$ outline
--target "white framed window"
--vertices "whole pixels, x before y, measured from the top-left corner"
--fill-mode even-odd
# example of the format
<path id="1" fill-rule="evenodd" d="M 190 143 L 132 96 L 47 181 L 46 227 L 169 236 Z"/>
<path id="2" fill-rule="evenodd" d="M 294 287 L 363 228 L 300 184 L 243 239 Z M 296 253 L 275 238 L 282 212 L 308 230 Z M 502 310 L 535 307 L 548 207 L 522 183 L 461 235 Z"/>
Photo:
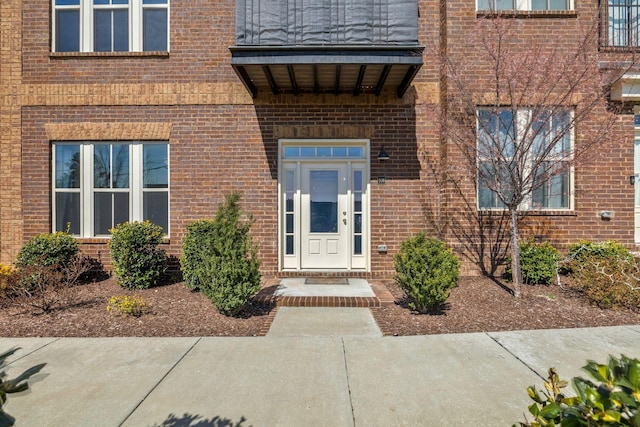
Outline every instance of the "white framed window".
<path id="1" fill-rule="evenodd" d="M 162 227 L 168 236 L 169 233 L 169 145 L 165 142 L 134 142 L 126 143 L 107 141 L 92 141 L 90 142 L 66 142 L 54 143 L 52 147 L 53 178 L 52 176 L 53 231 L 67 231 L 79 237 L 95 237 L 110 236 L 109 229 L 127 221 L 141 221 L 148 220 Z"/>
<path id="2" fill-rule="evenodd" d="M 52 52 L 110 52 L 169 51 L 169 0 L 53 0 L 52 32 Z"/>
<path id="3" fill-rule="evenodd" d="M 510 188 L 520 185 L 529 188 L 528 194 L 520 205 L 520 210 L 573 210 L 573 170 L 571 165 L 573 149 L 572 111 L 567 109 L 523 108 L 519 109 L 505 108 L 479 108 L 477 112 L 477 193 L 478 209 L 504 209 L 505 205 L 495 191 L 499 187 L 504 198 L 509 196 Z"/>
<path id="4" fill-rule="evenodd" d="M 528 11 L 551 10 L 573 10 L 574 6 L 574 0 L 477 0 L 477 10 L 482 11 L 494 11 L 517 10 Z"/>

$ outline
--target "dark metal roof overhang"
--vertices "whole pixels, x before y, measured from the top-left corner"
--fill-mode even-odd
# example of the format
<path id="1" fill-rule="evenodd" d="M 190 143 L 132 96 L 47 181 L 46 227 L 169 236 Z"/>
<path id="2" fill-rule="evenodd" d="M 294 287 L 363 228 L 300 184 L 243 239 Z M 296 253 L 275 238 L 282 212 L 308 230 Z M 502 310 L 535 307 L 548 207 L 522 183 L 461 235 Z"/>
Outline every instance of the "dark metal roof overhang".
<path id="1" fill-rule="evenodd" d="M 391 45 L 377 46 L 265 46 L 243 45 L 230 47 L 232 55 L 232 66 L 249 92 L 255 99 L 260 91 L 267 90 L 274 94 L 287 93 L 297 94 L 304 93 L 349 93 L 356 95 L 363 93 L 372 93 L 377 96 L 391 87 L 399 98 L 404 95 L 423 63 L 422 53 L 425 47 Z"/>

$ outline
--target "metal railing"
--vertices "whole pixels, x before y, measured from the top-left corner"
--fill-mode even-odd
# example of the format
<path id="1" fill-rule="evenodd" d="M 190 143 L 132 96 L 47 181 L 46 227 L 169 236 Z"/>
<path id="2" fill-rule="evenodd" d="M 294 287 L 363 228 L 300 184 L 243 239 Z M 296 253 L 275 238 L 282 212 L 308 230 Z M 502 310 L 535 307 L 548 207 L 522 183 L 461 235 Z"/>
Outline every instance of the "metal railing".
<path id="1" fill-rule="evenodd" d="M 604 46 L 609 47 L 619 47 L 636 48 L 640 47 L 640 41 L 639 37 L 640 31 L 640 0 L 608 0 L 607 4 L 602 9 L 604 15 L 602 20 L 606 28 L 603 29 L 604 41 Z"/>

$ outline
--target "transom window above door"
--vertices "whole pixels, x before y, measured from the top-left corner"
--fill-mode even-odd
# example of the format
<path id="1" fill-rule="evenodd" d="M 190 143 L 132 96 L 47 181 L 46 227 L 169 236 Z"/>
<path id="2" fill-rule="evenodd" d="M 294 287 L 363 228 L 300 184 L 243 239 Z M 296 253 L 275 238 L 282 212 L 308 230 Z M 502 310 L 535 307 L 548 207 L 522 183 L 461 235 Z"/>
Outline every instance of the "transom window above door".
<path id="1" fill-rule="evenodd" d="M 286 146 L 284 148 L 283 159 L 300 159 L 304 158 L 308 159 L 319 158 L 326 158 L 328 159 L 333 158 L 338 159 L 342 158 L 347 159 L 365 159 L 365 154 L 363 146 Z"/>
<path id="2" fill-rule="evenodd" d="M 53 0 L 52 32 L 52 51 L 57 52 L 105 52 L 168 51 L 169 5 L 169 0 Z"/>

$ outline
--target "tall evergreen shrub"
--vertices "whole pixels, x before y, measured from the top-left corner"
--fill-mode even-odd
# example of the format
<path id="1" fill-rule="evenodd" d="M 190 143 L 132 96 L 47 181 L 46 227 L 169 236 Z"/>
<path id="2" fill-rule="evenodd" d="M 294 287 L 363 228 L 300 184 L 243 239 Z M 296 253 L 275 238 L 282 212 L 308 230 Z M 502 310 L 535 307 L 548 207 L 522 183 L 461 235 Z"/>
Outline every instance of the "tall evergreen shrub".
<path id="1" fill-rule="evenodd" d="M 192 235 L 185 241 L 192 246 L 185 251 L 183 273 L 188 281 L 187 285 L 199 288 L 202 293 L 210 299 L 220 312 L 226 315 L 234 315 L 260 287 L 260 262 L 257 257 L 257 249 L 249 233 L 253 220 L 250 215 L 244 213 L 239 204 L 240 194 L 234 193 L 225 197 L 225 202 L 220 205 L 213 221 L 204 221 L 193 223 L 189 230 Z"/>
<path id="2" fill-rule="evenodd" d="M 187 225 L 187 232 L 183 240 L 182 255 L 180 262 L 184 282 L 186 287 L 193 290 L 200 290 L 202 286 L 199 277 L 202 273 L 202 269 L 205 261 L 213 256 L 214 243 L 217 233 L 218 226 L 214 220 L 210 219 L 201 219 Z"/>
<path id="3" fill-rule="evenodd" d="M 402 242 L 399 252 L 394 256 L 394 264 L 397 273 L 395 279 L 399 285 L 411 299 L 410 307 L 420 312 L 424 312 L 437 307 L 444 303 L 450 295 L 450 291 L 457 283 L 459 275 L 460 262 L 450 249 L 447 249 L 444 243 L 434 238 L 427 239 L 422 231 L 417 235 Z"/>

